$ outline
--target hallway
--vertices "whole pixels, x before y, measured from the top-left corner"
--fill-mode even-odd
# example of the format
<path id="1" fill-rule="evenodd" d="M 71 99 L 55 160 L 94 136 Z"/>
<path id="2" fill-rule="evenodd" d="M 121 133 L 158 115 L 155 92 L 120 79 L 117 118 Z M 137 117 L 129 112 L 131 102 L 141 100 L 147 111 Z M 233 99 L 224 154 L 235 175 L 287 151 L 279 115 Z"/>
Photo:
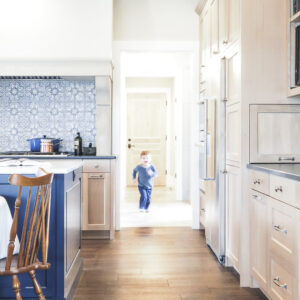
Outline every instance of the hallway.
<path id="1" fill-rule="evenodd" d="M 251 300 L 266 299 L 258 289 L 240 288 L 238 280 L 231 269 L 225 269 L 219 264 L 214 256 L 206 246 L 203 232 L 195 231 L 188 228 L 181 228 L 129 228 L 116 232 L 115 240 L 84 240 L 82 246 L 82 254 L 84 262 L 83 272 L 76 290 L 74 300 L 197 300 L 201 299 L 208 300 L 226 299 L 231 300 Z"/>
<path id="2" fill-rule="evenodd" d="M 140 196 L 137 187 L 130 187 L 126 189 L 125 200 L 121 206 L 121 228 L 130 227 L 192 227 L 192 209 L 190 203 L 187 201 L 180 201 L 176 200 L 175 192 L 163 187 L 154 187 L 151 199 L 151 204 L 149 208 L 150 213 L 139 213 L 138 206 Z"/>

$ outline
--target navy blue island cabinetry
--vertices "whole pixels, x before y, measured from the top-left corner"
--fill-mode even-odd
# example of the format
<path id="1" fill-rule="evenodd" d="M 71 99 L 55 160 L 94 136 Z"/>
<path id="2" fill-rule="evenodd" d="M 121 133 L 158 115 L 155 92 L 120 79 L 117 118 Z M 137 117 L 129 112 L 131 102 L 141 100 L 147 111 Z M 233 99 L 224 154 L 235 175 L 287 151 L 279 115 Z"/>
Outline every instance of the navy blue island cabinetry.
<path id="1" fill-rule="evenodd" d="M 37 271 L 37 278 L 42 287 L 46 299 L 61 300 L 71 298 L 72 294 L 72 290 L 80 274 L 82 263 L 80 255 L 81 241 L 81 180 L 82 168 L 79 163 L 70 167 L 65 164 L 60 167 L 48 168 L 51 173 L 52 170 L 54 174 L 52 193 L 49 245 L 48 260 L 51 264 L 50 270 L 44 271 Z M 13 167 L 11 171 L 4 175 L 4 169 L 0 167 L 0 195 L 5 197 L 12 213 L 13 213 L 17 190 L 17 187 L 11 186 L 8 182 L 8 177 L 17 170 Z M 19 276 L 21 284 L 21 294 L 23 299 L 30 300 L 37 299 L 33 289 L 32 282 L 28 274 L 23 274 Z M 0 299 L 15 299 L 15 295 L 11 287 L 11 276 L 0 277 Z M 20 238 L 25 209 L 25 201 L 29 190 L 23 189 L 18 228 L 18 235 Z M 18 167 L 18 172 L 26 176 L 35 176 L 24 165 L 24 169 L 20 171 L 22 167 Z"/>

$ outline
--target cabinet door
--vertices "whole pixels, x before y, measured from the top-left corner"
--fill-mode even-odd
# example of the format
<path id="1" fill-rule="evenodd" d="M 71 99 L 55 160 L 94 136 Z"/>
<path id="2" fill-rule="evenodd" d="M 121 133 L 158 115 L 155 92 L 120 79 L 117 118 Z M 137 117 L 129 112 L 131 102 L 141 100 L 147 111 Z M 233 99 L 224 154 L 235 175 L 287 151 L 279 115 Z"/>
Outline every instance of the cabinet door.
<path id="1" fill-rule="evenodd" d="M 218 54 L 219 52 L 219 0 L 212 0 L 210 5 L 211 17 L 211 53 L 214 54 Z"/>
<path id="2" fill-rule="evenodd" d="M 267 260 L 268 242 L 268 208 L 267 204 L 270 198 L 262 194 L 256 192 L 250 189 L 249 194 L 251 206 L 250 219 L 250 241 L 251 251 L 250 255 L 251 259 L 251 274 L 259 284 L 260 288 L 267 292 L 268 282 L 267 278 L 268 270 Z"/>
<path id="3" fill-rule="evenodd" d="M 210 48 L 211 40 L 210 42 L 211 32 L 210 15 L 210 11 L 211 10 L 207 9 L 203 12 L 203 26 L 204 30 L 203 31 L 203 39 L 202 44 L 203 50 L 202 61 L 203 65 L 208 66 L 210 54 Z"/>
<path id="4" fill-rule="evenodd" d="M 110 173 L 84 173 L 83 176 L 83 230 L 110 230 L 110 219 L 111 215 L 110 213 L 111 209 L 110 196 Z"/>
<path id="5" fill-rule="evenodd" d="M 239 37 L 240 29 L 240 0 L 226 0 L 228 4 L 228 10 L 227 8 L 228 18 L 228 40 L 229 44 L 231 44 L 236 41 Z"/>
<path id="6" fill-rule="evenodd" d="M 250 162 L 254 163 L 255 162 L 273 163 L 282 162 L 291 163 L 300 162 L 300 141 L 299 137 L 300 127 L 300 105 L 250 105 Z"/>
<path id="7" fill-rule="evenodd" d="M 237 104 L 226 106 L 226 162 L 232 165 L 239 166 L 241 161 L 241 132 L 240 127 L 241 129 L 240 113 L 241 115 L 240 109 L 240 105 L 238 102 Z"/>
<path id="8" fill-rule="evenodd" d="M 236 270 L 239 270 L 240 238 L 240 224 L 241 190 L 241 184 L 240 179 L 241 175 L 240 168 L 229 166 L 227 164 L 226 188 L 226 192 L 227 222 L 227 242 L 226 251 L 228 260 L 229 258 L 229 263 L 234 266 Z"/>
<path id="9" fill-rule="evenodd" d="M 270 204 L 271 203 L 269 211 L 269 225 L 270 253 L 269 257 L 270 271 L 270 281 L 269 288 L 271 299 L 276 299 L 280 300 L 285 299 L 300 299 L 297 297 L 299 285 L 298 277 L 299 267 L 299 221 L 297 217 L 298 210 L 291 206 L 271 198 Z"/>
<path id="10" fill-rule="evenodd" d="M 67 273 L 72 265 L 73 262 L 76 257 L 81 245 L 81 222 L 79 221 L 81 218 L 81 181 L 79 180 L 78 182 L 66 191 L 66 232 L 65 236 L 66 240 L 66 264 L 65 268 Z"/>
<path id="11" fill-rule="evenodd" d="M 220 50 L 223 51 L 227 48 L 239 38 L 240 28 L 240 0 L 223 0 L 219 2 L 219 38 Z"/>

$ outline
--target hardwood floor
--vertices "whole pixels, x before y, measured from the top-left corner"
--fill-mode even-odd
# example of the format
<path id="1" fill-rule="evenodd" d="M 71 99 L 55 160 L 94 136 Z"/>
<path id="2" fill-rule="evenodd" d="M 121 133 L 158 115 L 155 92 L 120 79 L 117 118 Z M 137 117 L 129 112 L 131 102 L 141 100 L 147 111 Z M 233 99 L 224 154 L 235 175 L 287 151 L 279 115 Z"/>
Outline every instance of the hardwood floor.
<path id="1" fill-rule="evenodd" d="M 84 270 L 75 292 L 74 300 L 157 300 L 190 300 L 207 299 L 250 300 L 266 299 L 258 289 L 240 288 L 237 277 L 231 270 L 221 266 L 206 245 L 203 233 L 189 228 L 129 228 L 117 232 L 113 241 L 103 240 L 83 240 L 82 252 L 84 263 Z"/>

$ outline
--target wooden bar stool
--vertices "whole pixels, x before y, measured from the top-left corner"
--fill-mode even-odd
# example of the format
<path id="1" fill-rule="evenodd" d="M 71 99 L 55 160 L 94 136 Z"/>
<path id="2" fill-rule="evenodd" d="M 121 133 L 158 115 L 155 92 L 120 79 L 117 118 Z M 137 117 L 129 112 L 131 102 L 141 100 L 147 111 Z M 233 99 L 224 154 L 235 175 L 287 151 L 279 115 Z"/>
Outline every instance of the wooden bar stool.
<path id="1" fill-rule="evenodd" d="M 15 208 L 10 233 L 9 243 L 7 249 L 7 257 L 0 261 L 0 276 L 12 276 L 12 287 L 16 295 L 16 300 L 22 300 L 20 282 L 17 275 L 28 272 L 33 282 L 34 290 L 39 299 L 45 299 L 42 289 L 37 280 L 35 274 L 36 270 L 46 270 L 50 268 L 50 264 L 47 262 L 49 234 L 50 208 L 51 206 L 51 186 L 53 178 L 53 174 L 49 174 L 42 170 L 46 175 L 32 178 L 26 177 L 20 174 L 12 174 L 9 178 L 9 183 L 19 187 L 17 197 L 15 203 Z M 14 255 L 15 241 L 17 232 L 19 212 L 21 204 L 21 195 L 23 187 L 29 187 L 28 195 L 26 203 L 24 221 L 22 225 L 22 233 L 20 241 L 20 248 L 19 253 Z"/>

